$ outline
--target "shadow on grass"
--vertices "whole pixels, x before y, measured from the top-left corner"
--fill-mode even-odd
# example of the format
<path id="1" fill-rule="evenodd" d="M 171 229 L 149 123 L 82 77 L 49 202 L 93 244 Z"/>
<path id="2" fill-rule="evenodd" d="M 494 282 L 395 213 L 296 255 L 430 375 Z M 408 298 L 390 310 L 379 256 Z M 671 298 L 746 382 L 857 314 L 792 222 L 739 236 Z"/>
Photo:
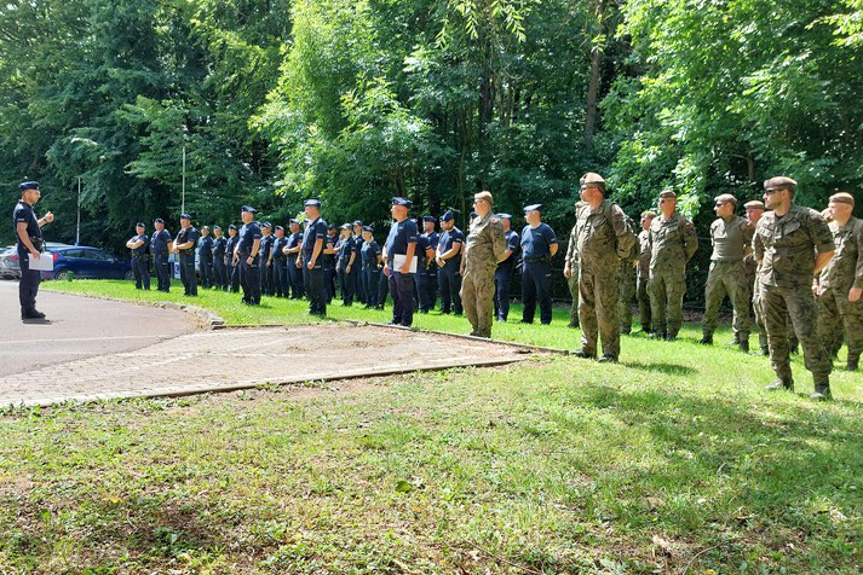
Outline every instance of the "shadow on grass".
<path id="1" fill-rule="evenodd" d="M 652 363 L 630 362 L 620 362 L 623 366 L 644 371 L 653 372 L 659 372 L 671 375 L 693 375 L 699 373 L 698 370 L 690 366 L 667 363 Z"/>

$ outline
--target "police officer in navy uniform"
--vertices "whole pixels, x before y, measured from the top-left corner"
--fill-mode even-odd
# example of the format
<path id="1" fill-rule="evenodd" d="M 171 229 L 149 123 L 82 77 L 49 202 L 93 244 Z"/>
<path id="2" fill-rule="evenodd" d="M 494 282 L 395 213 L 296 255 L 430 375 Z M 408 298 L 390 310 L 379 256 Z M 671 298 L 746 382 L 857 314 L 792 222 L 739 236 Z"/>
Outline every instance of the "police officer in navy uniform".
<path id="1" fill-rule="evenodd" d="M 327 224 L 320 214 L 321 202 L 315 198 L 304 201 L 304 209 L 308 224 L 304 234 L 302 248 L 302 260 L 298 260 L 298 265 L 302 266 L 305 288 L 310 301 L 309 314 L 326 316 L 327 294 L 323 265 L 323 252 L 327 236 Z"/>
<path id="2" fill-rule="evenodd" d="M 274 288 L 276 297 L 287 298 L 290 294 L 290 290 L 287 275 L 287 256 L 284 252 L 284 249 L 287 244 L 284 227 L 278 224 L 275 228 L 275 238 L 270 258 L 271 257 L 274 280 Z"/>
<path id="3" fill-rule="evenodd" d="M 242 303 L 249 305 L 259 305 L 261 297 L 260 272 L 260 251 L 262 236 L 262 230 L 254 219 L 256 210 L 250 206 L 243 206 L 241 210 L 241 217 L 244 224 L 240 229 L 238 242 L 234 252 L 233 259 L 239 270 L 239 280 L 243 290 Z"/>
<path id="4" fill-rule="evenodd" d="M 178 233 L 174 241 L 174 252 L 179 255 L 180 263 L 180 272 L 181 280 L 184 286 L 184 296 L 197 296 L 197 279 L 195 269 L 195 247 L 200 235 L 196 228 L 191 225 L 191 216 L 183 213 L 180 217 L 181 229 Z"/>
<path id="5" fill-rule="evenodd" d="M 454 225 L 454 213 L 448 209 L 440 218 L 441 224 L 443 230 L 439 236 L 438 246 L 436 252 L 436 262 L 439 268 L 437 273 L 442 304 L 442 313 L 447 314 L 454 310 L 456 315 L 462 315 L 462 303 L 459 295 L 461 287 L 461 277 L 460 273 L 461 261 L 461 254 L 464 241 L 464 234 Z"/>
<path id="6" fill-rule="evenodd" d="M 270 257 L 273 243 L 275 238 L 272 234 L 272 223 L 265 221 L 260 224 L 262 233 L 262 237 L 260 245 L 260 264 L 259 268 L 260 276 L 261 293 L 268 296 L 273 295 L 272 284 L 273 277 Z"/>
<path id="7" fill-rule="evenodd" d="M 225 263 L 225 258 L 227 251 L 227 239 L 223 236 L 222 229 L 217 224 L 213 229 L 214 236 L 213 261 L 213 267 L 214 287 L 227 292 L 228 286 L 228 281 L 227 267 Z"/>
<path id="8" fill-rule="evenodd" d="M 495 314 L 497 321 L 507 322 L 510 305 L 510 290 L 520 243 L 519 235 L 511 229 L 511 214 L 499 212 L 498 216 L 504 227 L 506 250 L 495 272 L 495 282 L 496 286 L 494 303 L 495 307 Z"/>
<path id="9" fill-rule="evenodd" d="M 339 284 L 343 306 L 351 306 L 353 299 L 355 286 L 352 273 L 356 265 L 356 260 L 358 256 L 354 248 L 355 244 L 350 223 L 344 223 L 340 229 L 340 237 L 335 247 L 337 254 L 337 265 Z"/>
<path id="10" fill-rule="evenodd" d="M 391 213 L 394 219 L 383 250 L 384 272 L 389 278 L 389 290 L 393 299 L 393 315 L 391 323 L 395 325 L 411 326 L 413 317 L 413 274 L 410 270 L 412 260 L 415 255 L 418 232 L 416 224 L 407 218 L 408 212 L 412 204 L 409 200 L 399 197 L 395 197 L 392 202 Z M 404 256 L 405 260 L 399 267 L 395 267 L 395 256 Z"/>
<path id="11" fill-rule="evenodd" d="M 338 242 L 338 236 L 336 232 L 336 228 L 334 224 L 327 224 L 327 235 L 324 240 L 323 259 L 324 280 L 327 293 L 327 304 L 329 305 L 334 297 L 336 292 L 337 269 L 337 253 L 336 246 Z"/>
<path id="12" fill-rule="evenodd" d="M 229 239 L 228 237 L 225 253 L 225 264 L 227 273 L 229 290 L 233 293 L 239 293 L 239 270 L 234 258 L 235 249 L 239 240 L 237 226 L 234 224 L 230 224 L 228 229 Z"/>
<path id="13" fill-rule="evenodd" d="M 542 204 L 532 204 L 524 207 L 525 218 L 527 225 L 523 228 L 520 241 L 523 259 L 522 292 L 523 306 L 523 323 L 533 323 L 537 300 L 539 304 L 541 323 L 546 325 L 551 323 L 552 317 L 551 282 L 551 259 L 558 251 L 558 241 L 554 232 L 549 226 L 541 221 Z"/>
<path id="14" fill-rule="evenodd" d="M 201 237 L 198 243 L 199 265 L 201 280 L 201 287 L 205 288 L 209 288 L 213 287 L 213 254 L 214 244 L 213 239 L 210 235 L 210 228 L 204 225 L 201 229 Z"/>
<path id="15" fill-rule="evenodd" d="M 379 264 L 381 260 L 381 250 L 373 236 L 373 228 L 370 226 L 363 226 L 363 244 L 361 250 L 363 282 L 367 300 L 364 308 L 368 309 L 377 307 L 378 303 L 378 285 L 380 273 Z"/>
<path id="16" fill-rule="evenodd" d="M 422 285 L 420 291 L 420 301 L 421 303 L 420 312 L 425 313 L 434 309 L 437 302 L 437 294 L 438 286 L 437 267 L 434 255 L 427 262 L 423 269 L 419 269 L 417 275 L 419 279 L 418 289 Z M 426 241 L 436 256 L 437 247 L 439 242 L 439 236 L 435 229 L 436 217 L 427 215 L 422 218 L 423 224 L 423 232 L 421 235 L 426 238 Z"/>
<path id="17" fill-rule="evenodd" d="M 38 289 L 41 279 L 41 272 L 37 270 L 30 270 L 30 259 L 37 260 L 41 257 L 42 239 L 41 226 L 54 221 L 54 215 L 49 211 L 41 218 L 37 219 L 33 207 L 41 199 L 41 193 L 38 182 L 32 181 L 27 181 L 20 184 L 21 198 L 14 209 L 13 218 L 17 240 L 17 252 L 21 269 L 21 277 L 19 283 L 19 297 L 22 320 L 45 320 L 45 315 L 37 310 L 35 306 Z"/>
<path id="18" fill-rule="evenodd" d="M 434 305 L 430 295 L 429 285 L 430 277 L 427 270 L 432 267 L 437 267 L 435 262 L 436 246 L 432 247 L 430 237 L 425 234 L 418 234 L 417 239 L 415 252 L 418 258 L 417 272 L 414 276 L 417 306 L 419 312 L 425 314 L 429 312 Z"/>
<path id="19" fill-rule="evenodd" d="M 157 218 L 153 221 L 155 230 L 150 240 L 150 250 L 154 258 L 154 267 L 157 279 L 158 290 L 166 293 L 170 291 L 171 276 L 169 260 L 169 253 L 171 249 L 172 236 L 165 228 L 163 218 Z"/>
<path id="20" fill-rule="evenodd" d="M 355 254 L 354 263 L 352 267 L 351 273 L 354 283 L 354 296 L 357 301 L 365 304 L 367 300 L 363 278 L 363 267 L 361 254 L 361 250 L 364 243 L 363 234 L 363 230 L 364 224 L 360 219 L 353 222 L 352 232 L 353 246 Z"/>
<path id="21" fill-rule="evenodd" d="M 140 222 L 136 224 L 136 235 L 129 240 L 125 246 L 131 250 L 131 262 L 136 284 L 136 289 L 150 290 L 149 257 L 149 239 L 145 232 L 146 226 Z"/>
<path id="22" fill-rule="evenodd" d="M 302 248 L 302 243 L 303 235 L 298 220 L 294 219 L 289 219 L 289 234 L 283 251 L 286 256 L 286 265 L 288 280 L 291 293 L 288 295 L 293 299 L 301 299 L 304 295 L 302 270 L 296 265 L 298 258 L 301 258 L 300 252 Z"/>

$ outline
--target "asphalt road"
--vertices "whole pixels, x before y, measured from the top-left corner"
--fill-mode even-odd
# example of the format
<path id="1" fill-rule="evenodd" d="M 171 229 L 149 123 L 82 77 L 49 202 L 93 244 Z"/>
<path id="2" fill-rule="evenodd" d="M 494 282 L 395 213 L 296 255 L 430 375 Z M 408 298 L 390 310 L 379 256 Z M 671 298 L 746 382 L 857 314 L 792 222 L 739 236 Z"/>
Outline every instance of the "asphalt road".
<path id="1" fill-rule="evenodd" d="M 48 322 L 40 323 L 26 323 L 21 321 L 17 281 L 0 280 L 0 376 L 6 376 L 42 367 L 99 355 L 132 351 L 196 330 L 196 326 L 184 312 L 54 293 L 40 290 L 37 300 L 37 308 L 47 315 Z"/>

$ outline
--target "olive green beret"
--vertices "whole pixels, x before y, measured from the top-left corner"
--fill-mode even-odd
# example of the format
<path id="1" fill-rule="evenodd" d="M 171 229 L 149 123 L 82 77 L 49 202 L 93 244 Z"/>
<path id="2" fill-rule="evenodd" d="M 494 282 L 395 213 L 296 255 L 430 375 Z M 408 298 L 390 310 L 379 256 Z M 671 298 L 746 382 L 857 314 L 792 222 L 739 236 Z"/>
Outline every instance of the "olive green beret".
<path id="1" fill-rule="evenodd" d="M 855 201 L 853 195 L 847 192 L 840 192 L 831 196 L 828 200 L 832 203 L 841 203 L 848 204 L 854 207 Z"/>
<path id="2" fill-rule="evenodd" d="M 748 209 L 753 209 L 766 210 L 765 206 L 763 202 L 759 200 L 752 200 L 744 204 L 745 209 L 750 210 Z"/>
<path id="3" fill-rule="evenodd" d="M 721 204 L 730 203 L 737 204 L 737 198 L 731 194 L 726 193 L 715 197 L 714 200 L 716 204 Z"/>
<path id="4" fill-rule="evenodd" d="M 776 188 L 780 188 L 795 189 L 797 185 L 796 181 L 790 178 L 782 176 L 778 176 L 767 180 L 764 183 L 764 189 L 767 190 Z"/>
<path id="5" fill-rule="evenodd" d="M 489 205 L 493 205 L 493 198 L 492 194 L 488 191 L 483 191 L 474 195 L 474 200 L 476 201 L 485 200 Z"/>

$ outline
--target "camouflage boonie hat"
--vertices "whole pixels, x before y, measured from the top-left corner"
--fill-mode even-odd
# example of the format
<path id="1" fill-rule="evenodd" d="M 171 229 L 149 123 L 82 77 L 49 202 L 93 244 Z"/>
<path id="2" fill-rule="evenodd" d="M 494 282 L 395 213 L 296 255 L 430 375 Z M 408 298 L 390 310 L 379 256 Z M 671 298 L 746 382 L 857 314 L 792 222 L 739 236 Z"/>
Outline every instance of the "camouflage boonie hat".
<path id="1" fill-rule="evenodd" d="M 474 201 L 486 201 L 489 205 L 493 205 L 493 198 L 492 194 L 488 191 L 483 191 L 474 195 Z"/>
<path id="2" fill-rule="evenodd" d="M 764 182 L 764 190 L 777 189 L 788 189 L 792 190 L 796 189 L 797 183 L 796 181 L 788 177 L 782 176 L 778 176 L 769 179 Z"/>
<path id="3" fill-rule="evenodd" d="M 853 207 L 855 205 L 855 201 L 853 195 L 847 192 L 840 192 L 833 195 L 829 198 L 829 202 L 834 203 L 842 203 L 850 205 Z"/>
<path id="4" fill-rule="evenodd" d="M 659 194 L 659 198 L 662 199 L 668 199 L 666 198 L 676 199 L 677 197 L 676 193 L 672 190 L 670 189 L 666 189 Z"/>
<path id="5" fill-rule="evenodd" d="M 715 204 L 720 205 L 724 204 L 729 203 L 737 204 L 737 198 L 731 194 L 722 194 L 715 197 L 714 200 Z"/>
<path id="6" fill-rule="evenodd" d="M 583 185 L 591 184 L 595 185 L 604 186 L 606 182 L 602 176 L 596 173 L 589 172 L 580 177 L 580 184 Z"/>
<path id="7" fill-rule="evenodd" d="M 753 209 L 766 210 L 766 208 L 763 202 L 759 200 L 752 200 L 745 203 L 743 207 L 747 210 Z"/>

